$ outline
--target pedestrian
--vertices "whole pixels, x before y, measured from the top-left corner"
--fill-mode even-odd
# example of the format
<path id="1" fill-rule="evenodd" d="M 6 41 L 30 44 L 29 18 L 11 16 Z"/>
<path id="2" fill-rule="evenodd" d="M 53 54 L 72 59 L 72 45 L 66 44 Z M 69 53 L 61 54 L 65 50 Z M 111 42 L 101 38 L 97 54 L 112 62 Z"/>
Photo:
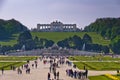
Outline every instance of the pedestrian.
<path id="1" fill-rule="evenodd" d="M 85 70 L 86 78 L 88 77 L 88 70 L 87 69 Z"/>
<path id="2" fill-rule="evenodd" d="M 17 70 L 18 74 L 22 74 L 22 71 L 19 67 Z"/>
<path id="3" fill-rule="evenodd" d="M 1 69 L 2 73 L 3 75 L 4 73 L 4 68 Z"/>
<path id="4" fill-rule="evenodd" d="M 37 63 L 35 63 L 35 67 L 37 68 Z"/>
<path id="5" fill-rule="evenodd" d="M 84 64 L 84 66 L 84 71 L 86 68 Z"/>
<path id="6" fill-rule="evenodd" d="M 50 80 L 50 73 L 48 73 L 48 80 Z"/>
<path id="7" fill-rule="evenodd" d="M 57 80 L 59 80 L 59 70 L 57 73 Z"/>
<path id="8" fill-rule="evenodd" d="M 119 72 L 119 70 L 117 70 L 117 75 Z"/>
<path id="9" fill-rule="evenodd" d="M 56 72 L 54 72 L 54 79 L 56 79 Z"/>
<path id="10" fill-rule="evenodd" d="M 49 70 L 50 68 L 50 74 L 51 72 L 52 67 L 50 65 Z"/>
<path id="11" fill-rule="evenodd" d="M 34 64 L 32 64 L 32 68 L 34 68 Z"/>

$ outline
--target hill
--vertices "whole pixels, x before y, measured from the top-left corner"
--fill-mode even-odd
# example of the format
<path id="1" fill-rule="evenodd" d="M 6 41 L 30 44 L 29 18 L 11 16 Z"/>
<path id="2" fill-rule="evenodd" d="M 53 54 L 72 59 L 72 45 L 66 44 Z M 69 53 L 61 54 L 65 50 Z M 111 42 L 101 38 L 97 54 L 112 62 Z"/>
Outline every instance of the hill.
<path id="1" fill-rule="evenodd" d="M 86 33 L 92 37 L 93 43 L 95 43 L 103 45 L 109 45 L 110 41 L 111 40 L 107 40 L 103 39 L 103 37 L 101 35 L 94 32 L 31 32 L 31 33 L 34 39 L 35 35 L 36 36 L 39 38 L 45 38 L 49 40 L 52 40 L 57 43 L 58 41 L 62 40 L 71 36 L 77 35 L 81 37 L 82 38 L 85 33 Z M 11 36 L 12 39 L 11 40 L 1 41 L 0 42 L 1 45 L 13 45 L 17 43 L 17 39 L 19 34 L 14 34 L 12 38 Z"/>
<path id="2" fill-rule="evenodd" d="M 112 39 L 119 35 L 120 35 L 120 18 L 100 18 L 98 19 L 94 22 L 84 28 L 85 31 L 90 32 L 96 32 L 100 34 L 101 34 L 101 36 L 107 39 Z"/>
<path id="3" fill-rule="evenodd" d="M 52 41 L 57 42 L 66 38 L 71 37 L 75 35 L 77 35 L 81 37 L 82 38 L 85 33 L 86 33 L 92 37 L 93 43 L 95 43 L 105 45 L 109 45 L 110 41 L 108 40 L 103 39 L 103 37 L 101 35 L 94 32 L 31 32 L 31 33 L 33 37 L 38 36 L 40 38 L 45 38 L 50 40 L 54 40 Z"/>
<path id="4" fill-rule="evenodd" d="M 14 19 L 8 20 L 6 20 L 0 19 L 0 42 L 2 40 L 6 40 L 10 39 L 12 35 L 18 33 L 28 30 L 27 27 L 22 24 L 18 21 Z"/>

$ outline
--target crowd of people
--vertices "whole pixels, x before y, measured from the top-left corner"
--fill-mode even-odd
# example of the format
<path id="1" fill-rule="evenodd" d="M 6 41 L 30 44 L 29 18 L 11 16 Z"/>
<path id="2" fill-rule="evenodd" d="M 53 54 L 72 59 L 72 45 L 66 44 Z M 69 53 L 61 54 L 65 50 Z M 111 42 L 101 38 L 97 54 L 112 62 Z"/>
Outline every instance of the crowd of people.
<path id="1" fill-rule="evenodd" d="M 78 79 L 83 79 L 87 78 L 88 72 L 87 68 L 85 71 L 80 71 L 74 70 L 74 71 L 71 69 L 67 69 L 66 71 L 66 75 L 73 78 Z"/>
<path id="2" fill-rule="evenodd" d="M 38 62 L 37 64 L 37 60 L 35 60 L 33 64 L 32 62 L 32 65 L 30 65 L 30 61 L 27 61 L 27 63 L 23 65 L 22 66 L 17 68 L 17 71 L 18 74 L 22 74 L 22 71 L 25 70 L 26 74 L 30 74 L 31 70 L 31 66 L 33 68 L 37 68 Z M 16 68 L 12 70 L 16 71 L 14 70 L 16 70 Z"/>
<path id="3" fill-rule="evenodd" d="M 46 59 L 43 60 L 43 64 L 49 63 L 48 64 L 50 64 L 50 66 L 49 65 L 48 80 L 59 80 L 59 71 L 56 69 L 60 67 L 58 66 L 60 64 L 60 65 L 62 64 L 61 61 L 59 60 L 59 57 L 46 57 Z M 51 77 L 52 74 L 54 76 L 54 78 Z M 46 59 L 48 59 L 46 60 Z M 44 57 L 45 58 L 45 57 Z"/>
<path id="4" fill-rule="evenodd" d="M 31 69 L 36 69 L 38 66 L 38 59 L 43 62 L 43 64 L 48 66 L 49 63 L 49 70 L 47 75 L 47 79 L 50 80 L 60 80 L 60 73 L 58 68 L 59 68 L 64 65 L 69 67 L 70 68 L 65 70 L 67 71 L 65 71 L 67 76 L 72 78 L 79 79 L 83 79 L 87 78 L 88 74 L 88 70 L 86 68 L 85 71 L 80 71 L 76 69 L 76 65 L 72 65 L 74 64 L 68 60 L 64 57 L 58 56 L 50 56 L 48 57 L 45 56 L 41 57 L 37 59 L 32 63 L 30 65 L 30 61 L 26 61 L 28 62 L 20 67 L 16 68 L 15 66 L 11 66 L 11 68 L 13 71 L 17 71 L 18 74 L 22 74 L 24 70 L 26 73 L 26 74 L 30 74 L 31 73 Z M 2 73 L 3 75 L 4 70 L 3 68 Z M 72 68 L 73 66 L 73 70 Z"/>

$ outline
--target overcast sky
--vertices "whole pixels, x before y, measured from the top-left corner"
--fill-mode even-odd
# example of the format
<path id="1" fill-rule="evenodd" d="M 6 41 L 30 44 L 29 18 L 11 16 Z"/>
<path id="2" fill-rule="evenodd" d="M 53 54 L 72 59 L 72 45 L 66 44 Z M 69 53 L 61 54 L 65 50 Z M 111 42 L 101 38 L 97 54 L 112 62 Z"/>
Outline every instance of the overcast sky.
<path id="1" fill-rule="evenodd" d="M 39 23 L 43 24 L 46 23 L 51 23 L 51 22 L 56 20 L 60 21 L 64 23 L 76 23 L 79 28 L 82 28 L 88 25 L 92 22 L 94 22 L 97 18 L 110 17 L 120 17 L 120 0 L 0 0 L 0 18 L 6 20 L 14 18 L 15 19 L 19 21 L 25 25 L 30 29 L 31 28 L 35 28 L 38 22 Z"/>

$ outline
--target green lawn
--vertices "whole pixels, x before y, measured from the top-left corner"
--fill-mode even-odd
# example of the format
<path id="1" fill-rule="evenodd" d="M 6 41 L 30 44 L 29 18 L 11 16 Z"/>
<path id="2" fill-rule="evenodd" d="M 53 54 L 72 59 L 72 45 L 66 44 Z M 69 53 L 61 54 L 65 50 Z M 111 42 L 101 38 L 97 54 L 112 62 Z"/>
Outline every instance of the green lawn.
<path id="1" fill-rule="evenodd" d="M 102 35 L 97 34 L 94 32 L 31 32 L 33 37 L 38 36 L 40 38 L 44 38 L 55 41 L 56 42 L 57 42 L 66 38 L 76 35 L 80 36 L 82 38 L 85 33 L 86 33 L 92 37 L 93 43 L 102 44 L 103 45 L 107 45 L 111 42 L 109 40 L 105 40 L 100 36 Z"/>
<path id="2" fill-rule="evenodd" d="M 113 80 L 111 79 L 110 79 L 103 75 L 99 76 L 89 76 L 89 80 Z"/>
<path id="3" fill-rule="evenodd" d="M 20 66 L 26 63 L 27 62 L 0 62 L 0 69 L 4 68 L 4 70 L 10 70 L 11 68 L 11 66 L 19 67 Z"/>
<path id="4" fill-rule="evenodd" d="M 21 57 L 9 56 L 3 56 L 5 57 L 1 56 L 0 57 L 0 61 L 24 61 L 31 60 L 35 60 L 37 57 L 32 56 L 28 57 L 30 56 L 26 57 Z"/>
<path id="5" fill-rule="evenodd" d="M 95 32 L 31 32 L 31 33 L 34 39 L 35 36 L 38 36 L 40 38 L 44 38 L 55 41 L 57 44 L 57 42 L 66 38 L 71 37 L 75 35 L 77 35 L 81 37 L 82 38 L 85 33 L 86 33 L 92 37 L 93 43 L 95 43 L 105 45 L 109 45 L 110 41 L 109 40 L 105 40 L 102 38 L 100 34 L 96 34 Z M 0 44 L 3 45 L 13 45 L 17 43 L 17 41 L 19 34 L 14 34 L 11 38 L 11 39 L 0 41 Z"/>
<path id="6" fill-rule="evenodd" d="M 10 36 L 10 39 L 0 41 L 0 45 L 11 45 L 12 46 L 17 43 L 17 39 L 19 35 L 20 34 L 13 34 L 11 38 Z"/>
<path id="7" fill-rule="evenodd" d="M 99 75 L 101 76 L 91 76 L 87 77 L 90 79 L 88 80 L 113 80 L 103 75 Z M 120 79 L 120 76 L 114 75 L 112 76 L 114 76 Z"/>
<path id="8" fill-rule="evenodd" d="M 118 75 L 113 75 L 116 77 L 120 79 L 120 74 Z"/>
<path id="9" fill-rule="evenodd" d="M 120 70 L 120 63 L 116 62 L 75 62 L 73 63 L 77 65 L 76 66 L 80 69 L 83 69 L 84 64 L 88 70 Z"/>
<path id="10" fill-rule="evenodd" d="M 73 61 L 96 61 L 100 60 L 105 61 L 120 61 L 120 58 L 113 58 L 109 56 L 72 56 L 68 58 Z"/>
<path id="11" fill-rule="evenodd" d="M 36 60 L 37 57 L 33 56 L 24 56 L 26 57 L 22 56 L 17 57 L 13 56 L 0 56 L 0 62 L 1 60 L 0 65 L 0 69 L 4 67 L 5 70 L 10 70 L 10 66 L 12 66 L 10 65 L 18 67 L 26 63 L 28 59 L 29 60 Z M 19 62 L 16 62 L 17 61 Z M 26 62 L 23 62 L 24 61 Z"/>

